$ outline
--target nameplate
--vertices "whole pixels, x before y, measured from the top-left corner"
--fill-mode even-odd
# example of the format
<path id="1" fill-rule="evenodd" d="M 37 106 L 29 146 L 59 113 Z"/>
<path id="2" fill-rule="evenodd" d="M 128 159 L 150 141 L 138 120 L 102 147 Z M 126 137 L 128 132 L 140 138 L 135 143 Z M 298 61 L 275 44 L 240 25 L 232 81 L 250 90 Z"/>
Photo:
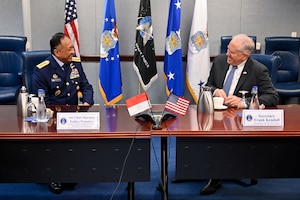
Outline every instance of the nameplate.
<path id="1" fill-rule="evenodd" d="M 58 112 L 57 115 L 57 130 L 92 130 L 99 129 L 100 127 L 100 113 L 98 112 Z"/>
<path id="2" fill-rule="evenodd" d="M 244 109 L 242 115 L 242 125 L 245 126 L 284 126 L 284 111 L 281 109 L 272 109 L 254 110 L 250 110 Z"/>

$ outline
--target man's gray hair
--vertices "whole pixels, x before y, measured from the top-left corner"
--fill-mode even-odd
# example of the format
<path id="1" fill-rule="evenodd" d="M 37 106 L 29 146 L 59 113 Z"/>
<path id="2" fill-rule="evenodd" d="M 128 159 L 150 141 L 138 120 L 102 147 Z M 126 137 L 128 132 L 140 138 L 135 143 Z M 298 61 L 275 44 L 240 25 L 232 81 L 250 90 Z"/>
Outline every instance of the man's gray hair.
<path id="1" fill-rule="evenodd" d="M 232 40 L 233 39 L 237 41 L 241 44 L 241 46 L 239 50 L 240 51 L 244 53 L 249 53 L 249 55 L 254 51 L 255 45 L 253 39 L 248 36 L 249 35 L 243 34 L 240 34 L 233 36 Z"/>

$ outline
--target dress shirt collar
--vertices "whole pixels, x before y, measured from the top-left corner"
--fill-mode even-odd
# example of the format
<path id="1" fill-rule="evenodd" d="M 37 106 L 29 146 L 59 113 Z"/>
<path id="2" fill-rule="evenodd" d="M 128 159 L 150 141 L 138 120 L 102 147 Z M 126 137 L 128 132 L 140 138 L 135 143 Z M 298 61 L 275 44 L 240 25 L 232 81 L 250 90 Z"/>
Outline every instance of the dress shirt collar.
<path id="1" fill-rule="evenodd" d="M 245 64 L 247 61 L 246 59 L 245 61 L 244 61 L 238 65 L 237 66 L 238 70 L 240 68 L 244 68 Z"/>
<path id="2" fill-rule="evenodd" d="M 244 61 L 238 65 L 237 64 L 237 69 L 235 71 L 231 85 L 229 91 L 228 95 L 230 96 L 234 94 L 235 89 L 240 78 L 240 77 L 242 74 L 245 64 L 247 60 Z M 226 78 L 227 78 L 229 72 L 232 68 L 234 66 L 230 65 L 227 73 Z M 225 78 L 224 82 L 226 80 Z"/>
<path id="3" fill-rule="evenodd" d="M 54 54 L 52 54 L 53 57 L 62 69 L 63 66 L 65 64 L 57 58 Z"/>

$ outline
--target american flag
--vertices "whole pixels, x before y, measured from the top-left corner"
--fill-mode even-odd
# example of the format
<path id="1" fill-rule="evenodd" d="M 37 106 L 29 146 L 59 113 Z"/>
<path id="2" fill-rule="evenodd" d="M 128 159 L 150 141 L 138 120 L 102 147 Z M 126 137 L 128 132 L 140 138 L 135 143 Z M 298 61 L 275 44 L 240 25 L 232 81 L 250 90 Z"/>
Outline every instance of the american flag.
<path id="1" fill-rule="evenodd" d="M 189 106 L 190 100 L 186 98 L 177 96 L 175 94 L 171 93 L 165 105 L 165 109 L 167 110 L 178 114 L 184 116 Z"/>
<path id="2" fill-rule="evenodd" d="M 78 24 L 77 17 L 78 19 L 77 12 L 76 0 L 66 0 L 65 3 L 65 19 L 64 32 L 71 40 L 73 44 L 75 49 L 75 53 L 77 57 L 80 57 L 79 49 L 80 51 L 79 37 Z"/>

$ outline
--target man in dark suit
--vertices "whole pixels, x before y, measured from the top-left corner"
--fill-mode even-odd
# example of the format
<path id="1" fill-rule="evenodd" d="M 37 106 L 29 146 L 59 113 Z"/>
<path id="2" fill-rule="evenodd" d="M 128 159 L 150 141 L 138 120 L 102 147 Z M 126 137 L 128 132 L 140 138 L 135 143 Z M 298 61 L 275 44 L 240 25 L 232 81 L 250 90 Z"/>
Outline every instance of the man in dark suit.
<path id="1" fill-rule="evenodd" d="M 51 55 L 43 62 L 39 64 L 34 68 L 32 80 L 33 87 L 33 91 L 37 94 L 38 89 L 43 89 L 45 92 L 45 101 L 46 105 L 77 105 L 79 100 L 81 100 L 84 106 L 90 106 L 94 104 L 93 95 L 93 90 L 92 85 L 90 85 L 83 70 L 80 60 L 80 58 L 74 57 L 74 47 L 69 37 L 68 37 L 62 33 L 56 33 L 50 40 Z M 77 183 L 61 183 L 51 182 L 49 186 L 50 191 L 57 194 L 61 193 L 65 189 L 73 189 Z"/>
<path id="2" fill-rule="evenodd" d="M 251 58 L 251 54 L 254 49 L 254 43 L 251 38 L 244 34 L 241 34 L 234 36 L 228 46 L 226 55 L 220 55 L 215 58 L 212 66 L 208 80 L 207 85 L 211 87 L 214 96 L 219 96 L 224 98 L 224 104 L 230 107 L 238 107 L 247 108 L 247 105 L 241 105 L 241 95 L 238 91 L 244 90 L 249 91 L 246 95 L 247 101 L 250 102 L 251 98 L 251 90 L 254 85 L 258 86 L 258 97 L 262 108 L 276 106 L 279 101 L 279 96 L 270 79 L 268 69 L 261 63 Z M 200 194 L 205 195 L 215 193 L 221 186 L 221 180 L 214 179 L 210 179 L 208 183 L 201 189 Z M 227 78 L 234 67 L 236 67 L 234 72 L 232 81 L 227 91 L 224 86 Z"/>

